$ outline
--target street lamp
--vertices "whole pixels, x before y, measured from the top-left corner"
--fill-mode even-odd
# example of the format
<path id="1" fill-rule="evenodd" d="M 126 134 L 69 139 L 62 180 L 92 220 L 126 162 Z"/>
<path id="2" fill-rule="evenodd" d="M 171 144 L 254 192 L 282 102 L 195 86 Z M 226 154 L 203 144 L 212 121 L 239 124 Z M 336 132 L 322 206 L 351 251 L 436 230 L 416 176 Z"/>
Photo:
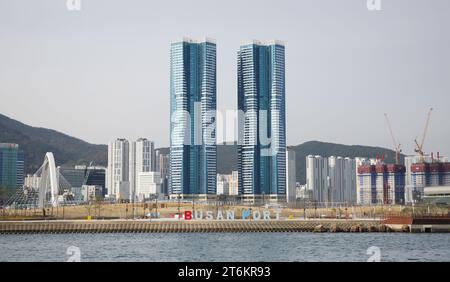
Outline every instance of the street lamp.
<path id="1" fill-rule="evenodd" d="M 195 198 L 194 200 L 195 194 L 192 194 L 192 204 L 193 214 L 195 214 Z"/>
<path id="2" fill-rule="evenodd" d="M 182 195 L 178 194 L 178 217 L 179 221 L 181 219 L 180 208 L 180 204 L 181 196 Z"/>
<path id="3" fill-rule="evenodd" d="M 158 216 L 158 199 L 159 195 L 157 194 L 155 194 L 156 209 L 156 216 Z"/>

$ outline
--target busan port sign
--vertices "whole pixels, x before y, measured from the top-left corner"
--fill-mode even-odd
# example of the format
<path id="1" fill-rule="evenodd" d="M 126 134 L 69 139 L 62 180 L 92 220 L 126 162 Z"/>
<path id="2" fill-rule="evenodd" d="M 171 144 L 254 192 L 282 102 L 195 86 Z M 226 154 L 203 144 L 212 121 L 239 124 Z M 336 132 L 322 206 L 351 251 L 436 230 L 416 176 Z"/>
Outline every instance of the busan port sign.
<path id="1" fill-rule="evenodd" d="M 236 216 L 235 211 L 231 210 L 224 211 L 220 210 L 214 211 L 208 210 L 204 212 L 200 210 L 191 211 L 187 210 L 189 211 L 184 211 L 181 216 L 186 220 L 204 220 L 208 221 L 217 220 L 236 220 Z M 256 221 L 261 220 L 270 220 L 272 219 L 279 220 L 280 218 L 281 211 L 277 210 L 273 212 L 266 210 L 261 211 L 248 209 L 243 209 L 240 220 L 252 220 Z"/>

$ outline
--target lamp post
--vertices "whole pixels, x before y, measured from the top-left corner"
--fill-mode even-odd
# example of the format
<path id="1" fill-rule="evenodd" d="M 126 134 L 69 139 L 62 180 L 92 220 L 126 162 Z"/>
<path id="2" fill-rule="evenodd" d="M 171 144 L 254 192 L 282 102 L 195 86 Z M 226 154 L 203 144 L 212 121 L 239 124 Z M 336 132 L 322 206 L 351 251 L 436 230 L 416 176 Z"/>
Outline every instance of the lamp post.
<path id="1" fill-rule="evenodd" d="M 156 214 L 158 217 L 158 199 L 159 195 L 157 194 L 155 194 L 156 209 Z"/>
<path id="2" fill-rule="evenodd" d="M 181 196 L 179 193 L 177 199 L 178 197 L 178 219 L 180 220 L 181 219 L 180 208 L 180 204 Z"/>
<path id="3" fill-rule="evenodd" d="M 195 195 L 193 193 L 192 195 L 192 204 L 193 214 L 195 214 L 195 198 L 194 200 Z"/>

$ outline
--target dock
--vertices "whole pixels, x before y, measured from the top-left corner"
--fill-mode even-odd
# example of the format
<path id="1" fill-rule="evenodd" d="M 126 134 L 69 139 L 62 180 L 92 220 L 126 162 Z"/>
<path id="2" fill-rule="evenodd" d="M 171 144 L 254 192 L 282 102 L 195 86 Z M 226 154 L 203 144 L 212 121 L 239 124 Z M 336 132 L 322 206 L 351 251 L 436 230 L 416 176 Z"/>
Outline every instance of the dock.
<path id="1" fill-rule="evenodd" d="M 210 221 L 200 220 L 151 221 L 147 220 L 69 220 L 65 221 L 59 220 L 47 221 L 4 221 L 0 222 L 0 234 L 25 234 L 94 233 L 190 233 L 249 232 L 316 232 L 320 233 L 327 232 L 391 232 L 396 231 L 375 220 L 273 220 L 263 221 L 235 220 L 231 221 L 223 220 Z"/>

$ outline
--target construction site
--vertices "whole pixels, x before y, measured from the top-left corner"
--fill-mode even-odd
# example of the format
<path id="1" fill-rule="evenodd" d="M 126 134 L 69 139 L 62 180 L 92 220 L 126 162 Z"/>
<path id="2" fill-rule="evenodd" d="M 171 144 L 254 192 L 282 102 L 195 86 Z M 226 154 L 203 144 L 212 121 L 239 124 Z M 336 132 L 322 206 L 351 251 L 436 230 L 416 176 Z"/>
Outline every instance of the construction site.
<path id="1" fill-rule="evenodd" d="M 402 163 L 402 152 L 401 145 L 395 137 L 388 114 L 385 114 L 386 121 L 396 154 L 396 160 L 395 164 L 386 164 L 383 157 L 378 157 L 373 161 L 365 163 L 358 167 L 358 183 L 360 188 L 358 192 L 360 205 L 378 205 L 382 204 L 411 205 L 450 205 L 450 164 L 447 158 L 441 157 L 439 151 L 436 155 L 433 153 L 427 155 L 424 151 L 424 145 L 426 140 L 432 113 L 434 108 L 430 108 L 428 112 L 423 132 L 420 141 L 414 139 L 416 155 L 410 156 L 404 156 L 404 163 Z"/>

